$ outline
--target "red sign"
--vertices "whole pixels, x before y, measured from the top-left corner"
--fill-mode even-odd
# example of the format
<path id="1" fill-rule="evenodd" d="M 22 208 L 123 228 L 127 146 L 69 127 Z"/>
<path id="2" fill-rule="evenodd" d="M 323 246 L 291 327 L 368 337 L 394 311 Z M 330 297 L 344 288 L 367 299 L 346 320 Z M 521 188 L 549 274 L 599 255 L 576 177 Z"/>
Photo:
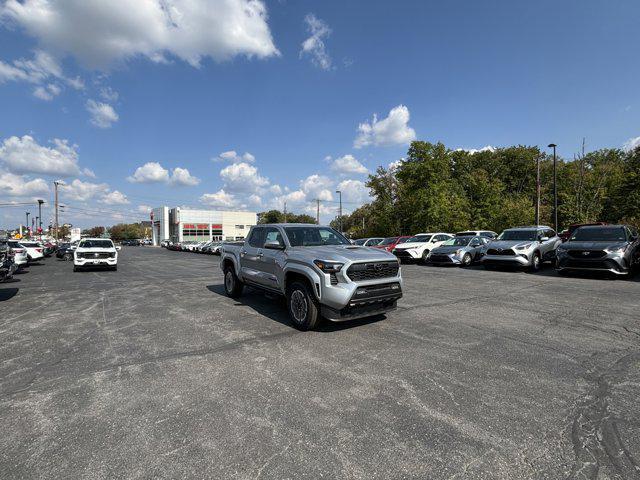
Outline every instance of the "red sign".
<path id="1" fill-rule="evenodd" d="M 220 224 L 213 224 L 211 225 L 212 229 L 217 229 L 221 230 L 222 229 L 222 225 Z"/>
<path id="2" fill-rule="evenodd" d="M 197 224 L 197 229 L 202 230 L 207 230 L 209 229 L 209 225 L 207 224 Z"/>
<path id="3" fill-rule="evenodd" d="M 184 224 L 183 227 L 185 229 L 194 229 L 195 227 L 195 225 L 193 224 Z"/>

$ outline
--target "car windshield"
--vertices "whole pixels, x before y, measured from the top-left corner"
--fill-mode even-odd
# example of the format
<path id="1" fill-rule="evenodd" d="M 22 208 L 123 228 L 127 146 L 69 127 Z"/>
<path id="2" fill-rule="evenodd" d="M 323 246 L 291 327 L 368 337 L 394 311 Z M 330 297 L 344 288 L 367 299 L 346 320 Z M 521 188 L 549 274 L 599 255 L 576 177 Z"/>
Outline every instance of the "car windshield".
<path id="1" fill-rule="evenodd" d="M 82 240 L 79 245 L 80 248 L 113 248 L 113 244 L 111 240 Z"/>
<path id="2" fill-rule="evenodd" d="M 498 236 L 497 240 L 514 241 L 536 241 L 537 230 L 505 230 Z"/>
<path id="3" fill-rule="evenodd" d="M 283 227 L 291 246 L 295 247 L 300 246 L 344 245 L 352 244 L 342 235 L 338 232 L 328 227 L 296 226 Z"/>
<path id="4" fill-rule="evenodd" d="M 398 238 L 399 237 L 390 237 L 385 239 L 377 245 L 383 246 L 390 245 L 391 245 L 397 242 Z"/>
<path id="5" fill-rule="evenodd" d="M 431 239 L 432 235 L 416 235 L 406 240 L 406 243 L 423 243 L 427 242 Z"/>
<path id="6" fill-rule="evenodd" d="M 368 240 L 366 239 L 356 239 L 358 240 L 354 240 L 353 244 L 358 245 L 364 245 L 364 243 Z"/>
<path id="7" fill-rule="evenodd" d="M 452 239 L 448 240 L 443 243 L 444 246 L 466 246 L 469 244 L 473 237 L 467 236 L 464 237 L 460 236 L 461 237 L 456 237 Z"/>
<path id="8" fill-rule="evenodd" d="M 627 240 L 626 236 L 625 229 L 621 227 L 606 228 L 578 228 L 571 237 L 571 241 L 619 242 L 623 242 Z"/>

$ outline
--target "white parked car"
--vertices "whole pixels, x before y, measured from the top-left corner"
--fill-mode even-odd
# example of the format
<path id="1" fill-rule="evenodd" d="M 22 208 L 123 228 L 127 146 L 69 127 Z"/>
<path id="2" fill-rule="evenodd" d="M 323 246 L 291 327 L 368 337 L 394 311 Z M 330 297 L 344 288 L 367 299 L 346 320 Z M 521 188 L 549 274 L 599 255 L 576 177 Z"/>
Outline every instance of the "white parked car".
<path id="1" fill-rule="evenodd" d="M 78 271 L 83 268 L 90 267 L 107 267 L 113 270 L 117 270 L 118 252 L 121 248 L 114 245 L 111 239 L 97 238 L 87 238 L 81 240 L 74 252 L 74 271 Z"/>
<path id="2" fill-rule="evenodd" d="M 22 241 L 18 243 L 24 248 L 25 248 L 28 260 L 31 261 L 38 260 L 44 258 L 44 247 L 40 244 L 36 242 L 30 242 Z"/>
<path id="3" fill-rule="evenodd" d="M 7 242 L 10 248 L 13 255 L 13 259 L 18 269 L 22 268 L 28 264 L 28 259 L 27 252 L 26 248 L 22 247 L 19 242 L 11 240 Z"/>
<path id="4" fill-rule="evenodd" d="M 426 264 L 429 255 L 432 250 L 440 246 L 448 240 L 454 238 L 453 235 L 446 233 L 421 233 L 412 237 L 402 244 L 398 244 L 392 253 L 398 257 L 402 261 L 421 261 Z"/>

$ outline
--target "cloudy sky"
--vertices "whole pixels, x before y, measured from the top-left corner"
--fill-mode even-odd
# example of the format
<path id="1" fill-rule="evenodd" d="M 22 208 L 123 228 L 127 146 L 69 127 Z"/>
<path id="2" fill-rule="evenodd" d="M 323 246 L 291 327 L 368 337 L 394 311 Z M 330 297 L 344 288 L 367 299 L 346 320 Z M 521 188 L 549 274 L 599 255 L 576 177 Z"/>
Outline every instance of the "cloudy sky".
<path id="1" fill-rule="evenodd" d="M 559 144 L 559 153 L 570 158 L 586 136 L 588 149 L 640 145 L 640 63 L 636 61 L 640 44 L 640 3 L 636 0 L 604 1 L 582 0 L 519 2 L 437 1 L 173 0 L 0 0 L 0 203 L 29 202 L 41 197 L 51 204 L 54 179 L 65 181 L 60 193 L 65 209 L 63 220 L 82 226 L 147 219 L 149 206 L 170 205 L 256 210 L 276 208 L 315 213 L 315 199 L 321 199 L 323 220 L 328 221 L 337 211 L 337 189 L 342 190 L 346 212 L 367 201 L 366 174 L 401 158 L 413 139 L 441 141 L 453 148 L 478 149 L 488 146 Z M 0 228 L 15 225 L 31 207 L 0 207 Z"/>

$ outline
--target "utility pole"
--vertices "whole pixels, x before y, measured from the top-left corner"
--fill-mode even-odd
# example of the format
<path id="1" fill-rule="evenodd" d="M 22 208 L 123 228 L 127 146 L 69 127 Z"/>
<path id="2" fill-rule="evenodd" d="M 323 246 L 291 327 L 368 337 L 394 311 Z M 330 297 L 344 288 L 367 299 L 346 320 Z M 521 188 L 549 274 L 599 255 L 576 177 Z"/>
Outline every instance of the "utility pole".
<path id="1" fill-rule="evenodd" d="M 30 212 L 26 212 L 26 222 L 25 226 L 28 233 L 29 231 L 29 220 Z"/>
<path id="2" fill-rule="evenodd" d="M 557 145 L 552 143 L 547 146 L 553 149 L 553 184 L 554 206 L 554 228 L 557 233 L 558 230 L 558 213 L 557 190 L 557 162 L 556 149 Z"/>
<path id="3" fill-rule="evenodd" d="M 535 217 L 535 225 L 540 225 L 540 195 L 541 191 L 540 186 L 540 158 L 539 154 L 536 158 L 536 194 Z"/>
<path id="4" fill-rule="evenodd" d="M 316 219 L 318 226 L 320 223 L 320 199 L 316 199 L 317 212 Z"/>
<path id="5" fill-rule="evenodd" d="M 343 233 L 342 213 L 342 192 L 339 190 L 335 190 L 337 191 L 335 192 L 339 194 L 339 223 L 340 233 Z"/>
<path id="6" fill-rule="evenodd" d="M 287 223 L 287 205 L 285 200 L 284 205 L 284 223 Z"/>

